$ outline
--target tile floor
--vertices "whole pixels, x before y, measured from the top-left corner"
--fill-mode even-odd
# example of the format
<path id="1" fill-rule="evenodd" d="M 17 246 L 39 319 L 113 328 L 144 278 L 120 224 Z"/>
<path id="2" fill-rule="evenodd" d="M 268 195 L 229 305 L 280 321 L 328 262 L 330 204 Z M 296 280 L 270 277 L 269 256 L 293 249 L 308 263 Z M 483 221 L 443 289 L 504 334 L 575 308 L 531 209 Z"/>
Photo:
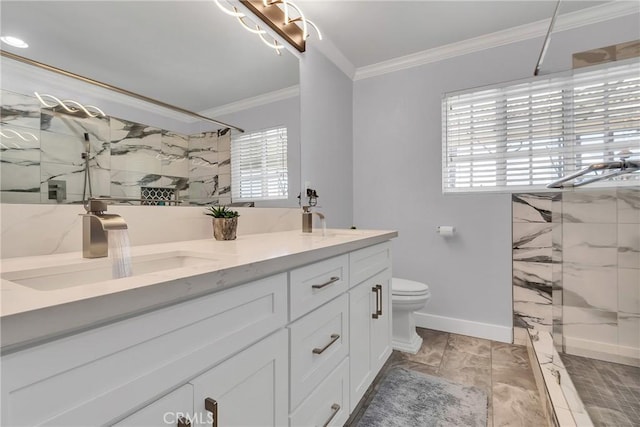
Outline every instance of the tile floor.
<path id="1" fill-rule="evenodd" d="M 345 426 L 355 426 L 373 397 L 380 381 L 386 371 L 395 366 L 403 366 L 426 374 L 445 378 L 453 382 L 475 386 L 485 390 L 489 398 L 487 427 L 514 426 L 547 427 L 529 360 L 526 347 L 432 330 L 418 328 L 418 332 L 424 339 L 422 347 L 416 356 L 394 351 L 382 370 Z"/>
<path id="2" fill-rule="evenodd" d="M 576 356 L 562 353 L 561 358 L 586 409 L 595 427 L 605 426 L 631 427 L 640 425 L 640 368 Z"/>

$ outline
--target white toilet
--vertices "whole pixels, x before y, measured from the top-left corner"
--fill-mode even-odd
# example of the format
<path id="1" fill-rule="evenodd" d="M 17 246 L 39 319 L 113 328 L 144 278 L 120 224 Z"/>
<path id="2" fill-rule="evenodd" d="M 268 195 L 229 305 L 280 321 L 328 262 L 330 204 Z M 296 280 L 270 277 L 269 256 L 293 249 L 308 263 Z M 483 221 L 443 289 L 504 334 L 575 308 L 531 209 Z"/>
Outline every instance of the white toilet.
<path id="1" fill-rule="evenodd" d="M 396 350 L 414 354 L 418 352 L 422 344 L 422 339 L 416 332 L 416 327 L 413 313 L 425 306 L 430 297 L 430 293 L 428 285 L 418 282 L 404 279 L 392 278 L 392 316 L 393 322 L 392 343 L 392 347 Z"/>

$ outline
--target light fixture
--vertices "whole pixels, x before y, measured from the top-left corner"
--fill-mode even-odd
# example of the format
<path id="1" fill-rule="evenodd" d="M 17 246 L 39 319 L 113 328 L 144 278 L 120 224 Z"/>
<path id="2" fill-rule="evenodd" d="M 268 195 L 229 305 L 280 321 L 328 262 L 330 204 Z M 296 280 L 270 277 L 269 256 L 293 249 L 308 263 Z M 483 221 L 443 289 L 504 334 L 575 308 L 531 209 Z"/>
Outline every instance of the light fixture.
<path id="1" fill-rule="evenodd" d="M 18 48 L 28 48 L 29 45 L 23 40 L 19 38 L 12 36 L 2 36 L 1 38 L 0 36 L 0 41 L 1 41 L 11 46 Z"/>
<path id="2" fill-rule="evenodd" d="M 309 36 L 308 26 L 312 27 L 321 41 L 322 36 L 318 26 L 305 17 L 300 7 L 288 0 L 239 0 L 245 6 L 279 35 L 299 51 L 304 52 L 306 47 L 304 42 Z M 264 36 L 268 33 L 257 24 L 249 25 L 244 19 L 252 19 L 245 14 L 241 12 L 234 6 L 225 7 L 220 0 L 213 0 L 216 4 L 224 13 L 237 18 L 243 27 L 247 30 L 258 35 L 263 42 L 268 46 L 274 49 L 280 54 L 280 50 L 284 47 L 274 38 L 272 43 Z"/>
<path id="3" fill-rule="evenodd" d="M 219 0 L 214 0 L 214 1 L 218 8 L 226 14 L 236 18 L 240 23 L 244 29 L 254 34 L 257 34 L 264 44 L 273 49 L 276 50 L 277 54 L 281 55 L 280 49 L 284 47 L 278 43 L 275 39 L 271 42 L 265 38 L 266 31 L 261 28 L 258 24 L 252 23 L 253 25 L 248 24 L 245 20 L 248 19 L 247 15 L 241 12 L 234 6 L 230 6 L 230 8 L 225 7 Z"/>
<path id="4" fill-rule="evenodd" d="M 76 101 L 72 100 L 61 100 L 53 95 L 34 93 L 35 95 L 43 106 L 50 108 L 62 107 L 67 112 L 73 114 L 82 113 L 88 117 L 94 118 L 97 117 L 106 117 L 106 114 L 102 110 L 95 106 L 89 105 L 83 105 Z M 45 101 L 45 98 L 53 101 L 53 103 Z"/>

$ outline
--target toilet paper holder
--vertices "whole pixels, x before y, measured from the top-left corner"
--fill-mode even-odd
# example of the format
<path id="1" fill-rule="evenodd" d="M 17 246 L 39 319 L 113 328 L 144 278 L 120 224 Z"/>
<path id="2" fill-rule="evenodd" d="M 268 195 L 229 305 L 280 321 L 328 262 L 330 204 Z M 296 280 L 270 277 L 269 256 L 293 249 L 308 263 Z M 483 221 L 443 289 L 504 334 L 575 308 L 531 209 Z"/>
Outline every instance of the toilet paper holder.
<path id="1" fill-rule="evenodd" d="M 455 227 L 453 226 L 437 226 L 436 228 L 436 232 L 441 235 L 444 236 L 451 236 L 455 234 Z"/>

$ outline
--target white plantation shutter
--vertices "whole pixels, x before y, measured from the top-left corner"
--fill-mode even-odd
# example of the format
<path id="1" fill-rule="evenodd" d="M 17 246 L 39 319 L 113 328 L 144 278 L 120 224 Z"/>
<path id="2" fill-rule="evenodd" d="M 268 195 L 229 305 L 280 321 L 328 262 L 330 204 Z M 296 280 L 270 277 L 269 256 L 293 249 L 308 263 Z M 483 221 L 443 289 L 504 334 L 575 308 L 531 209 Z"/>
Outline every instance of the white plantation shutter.
<path id="1" fill-rule="evenodd" d="M 286 199 L 288 195 L 287 142 L 287 128 L 279 127 L 232 137 L 231 146 L 231 155 L 232 201 L 252 201 Z"/>
<path id="2" fill-rule="evenodd" d="M 589 71 L 541 78 L 520 83 L 446 96 L 443 101 L 443 192 L 496 191 L 516 191 L 522 189 L 543 188 L 551 182 L 597 162 L 619 160 L 621 152 L 629 151 L 634 159 L 640 157 L 640 62 L 610 66 Z M 621 180 L 639 183 L 640 173 L 620 176 L 618 181 L 600 181 L 606 185 L 620 185 Z"/>

